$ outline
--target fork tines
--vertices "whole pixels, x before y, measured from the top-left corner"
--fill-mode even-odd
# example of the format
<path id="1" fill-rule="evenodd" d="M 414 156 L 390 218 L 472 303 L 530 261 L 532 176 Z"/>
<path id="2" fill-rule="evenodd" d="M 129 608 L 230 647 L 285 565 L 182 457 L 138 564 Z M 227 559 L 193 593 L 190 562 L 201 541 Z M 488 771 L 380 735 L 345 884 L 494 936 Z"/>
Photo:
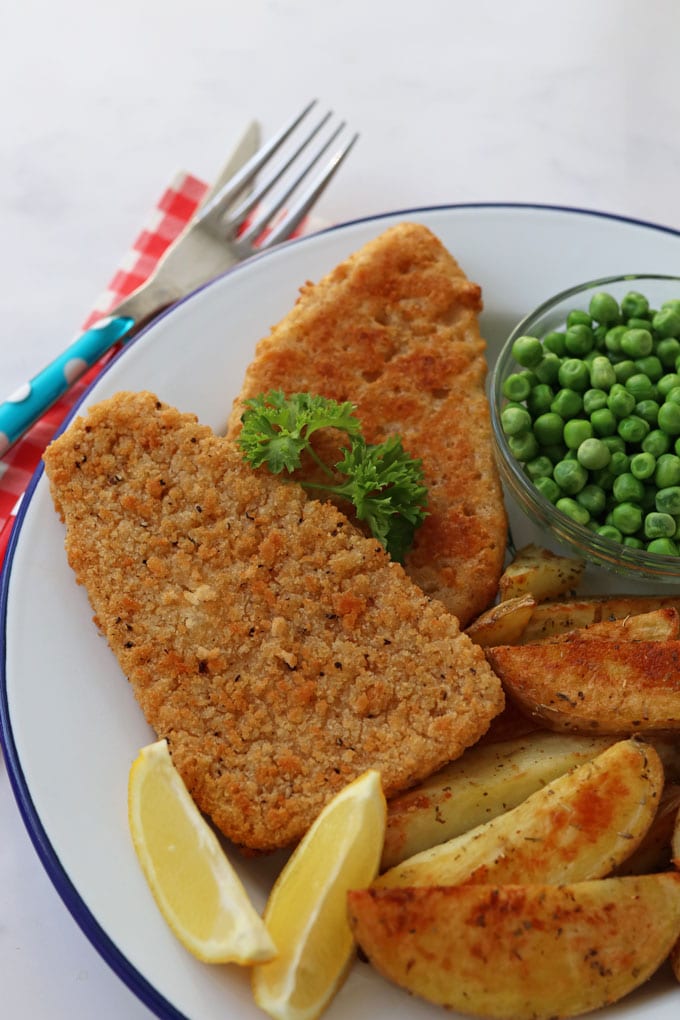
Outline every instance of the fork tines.
<path id="1" fill-rule="evenodd" d="M 234 235 L 233 244 L 238 248 L 257 250 L 268 248 L 292 235 L 329 183 L 351 150 L 358 137 L 356 133 L 340 144 L 326 161 L 322 162 L 346 128 L 344 121 L 333 128 L 331 122 L 333 114 L 329 111 L 310 123 L 309 116 L 319 101 L 313 100 L 251 157 L 242 168 L 199 212 L 197 220 L 216 233 L 223 235 L 225 231 Z M 321 168 L 307 183 L 307 179 L 321 163 Z"/>

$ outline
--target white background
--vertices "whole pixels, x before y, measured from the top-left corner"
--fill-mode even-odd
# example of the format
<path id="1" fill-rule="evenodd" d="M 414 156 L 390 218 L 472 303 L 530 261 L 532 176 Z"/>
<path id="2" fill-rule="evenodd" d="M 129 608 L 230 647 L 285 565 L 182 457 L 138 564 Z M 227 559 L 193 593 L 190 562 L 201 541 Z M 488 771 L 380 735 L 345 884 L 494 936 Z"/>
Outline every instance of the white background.
<path id="1" fill-rule="evenodd" d="M 105 5 L 77 0 L 21 0 L 0 18 L 0 325 L 0 397 L 10 393 L 59 351 L 73 335 L 175 170 L 184 168 L 209 181 L 245 125 L 255 116 L 267 135 L 315 95 L 361 132 L 361 141 L 316 211 L 327 224 L 413 206 L 476 201 L 538 202 L 598 209 L 680 228 L 680 5 L 674 0 L 571 0 L 558 4 L 537 0 L 418 0 L 346 0 L 332 5 L 315 0 L 121 0 Z M 51 886 L 26 835 L 0 759 L 0 1014 L 14 1020 L 142 1020 L 150 1015 L 109 970 L 82 935 Z"/>

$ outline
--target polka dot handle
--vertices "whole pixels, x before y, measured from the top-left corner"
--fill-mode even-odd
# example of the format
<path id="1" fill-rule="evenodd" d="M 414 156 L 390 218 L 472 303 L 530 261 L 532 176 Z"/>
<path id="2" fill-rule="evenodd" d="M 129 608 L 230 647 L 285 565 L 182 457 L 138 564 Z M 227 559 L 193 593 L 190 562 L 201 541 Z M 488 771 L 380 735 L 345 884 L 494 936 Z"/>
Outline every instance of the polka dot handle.
<path id="1" fill-rule="evenodd" d="M 63 395 L 78 378 L 117 342 L 127 336 L 135 324 L 133 318 L 117 316 L 101 319 L 81 335 L 60 355 L 34 378 L 14 393 L 0 405 L 0 456 L 27 431 L 30 426 L 41 417 L 58 398 Z"/>

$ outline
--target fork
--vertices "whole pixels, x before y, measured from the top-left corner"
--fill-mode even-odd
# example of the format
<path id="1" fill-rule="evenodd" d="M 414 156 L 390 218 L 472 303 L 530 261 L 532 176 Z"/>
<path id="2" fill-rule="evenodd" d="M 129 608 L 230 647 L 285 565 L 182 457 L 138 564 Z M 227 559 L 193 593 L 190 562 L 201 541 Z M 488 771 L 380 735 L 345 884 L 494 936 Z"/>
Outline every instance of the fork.
<path id="1" fill-rule="evenodd" d="M 308 183 L 304 183 L 346 127 L 343 121 L 319 146 L 318 139 L 333 115 L 329 111 L 309 127 L 309 115 L 318 103 L 314 99 L 234 172 L 220 174 L 219 183 L 162 259 L 148 281 L 117 305 L 110 314 L 83 333 L 35 377 L 0 405 L 0 457 L 16 442 L 83 373 L 119 342 L 127 342 L 160 312 L 231 267 L 292 237 L 347 157 L 359 135 L 354 134 L 334 151 Z M 239 151 L 253 151 L 253 133 L 246 133 Z M 272 165 L 272 158 L 284 148 L 283 160 Z M 304 155 L 316 138 L 317 143 L 311 154 Z M 291 151 L 285 154 L 285 144 L 290 141 Z"/>

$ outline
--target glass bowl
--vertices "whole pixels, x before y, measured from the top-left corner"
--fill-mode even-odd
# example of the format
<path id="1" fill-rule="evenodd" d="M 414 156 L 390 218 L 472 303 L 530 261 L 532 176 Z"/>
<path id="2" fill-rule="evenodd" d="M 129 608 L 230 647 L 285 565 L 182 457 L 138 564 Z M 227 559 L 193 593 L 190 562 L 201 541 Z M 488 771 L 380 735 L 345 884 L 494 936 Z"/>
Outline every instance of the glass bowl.
<path id="1" fill-rule="evenodd" d="M 490 383 L 490 405 L 497 460 L 506 495 L 512 504 L 508 509 L 512 527 L 513 515 L 517 509 L 541 532 L 549 544 L 563 549 L 607 570 L 643 581 L 680 583 L 680 555 L 666 555 L 625 545 L 617 540 L 597 534 L 586 525 L 578 523 L 555 506 L 535 485 L 513 453 L 501 424 L 501 413 L 508 400 L 503 393 L 504 384 L 509 375 L 523 370 L 513 356 L 513 346 L 518 337 L 529 336 L 543 339 L 550 331 L 564 331 L 568 313 L 577 309 L 588 312 L 592 295 L 605 291 L 619 301 L 630 292 L 637 292 L 647 297 L 651 309 L 656 310 L 666 301 L 680 299 L 680 277 L 654 274 L 632 274 L 602 278 L 572 287 L 550 298 L 520 321 L 506 341 L 492 369 Z M 680 516 L 676 539 L 680 546 Z M 666 372 L 680 371 L 673 367 L 665 367 Z"/>

